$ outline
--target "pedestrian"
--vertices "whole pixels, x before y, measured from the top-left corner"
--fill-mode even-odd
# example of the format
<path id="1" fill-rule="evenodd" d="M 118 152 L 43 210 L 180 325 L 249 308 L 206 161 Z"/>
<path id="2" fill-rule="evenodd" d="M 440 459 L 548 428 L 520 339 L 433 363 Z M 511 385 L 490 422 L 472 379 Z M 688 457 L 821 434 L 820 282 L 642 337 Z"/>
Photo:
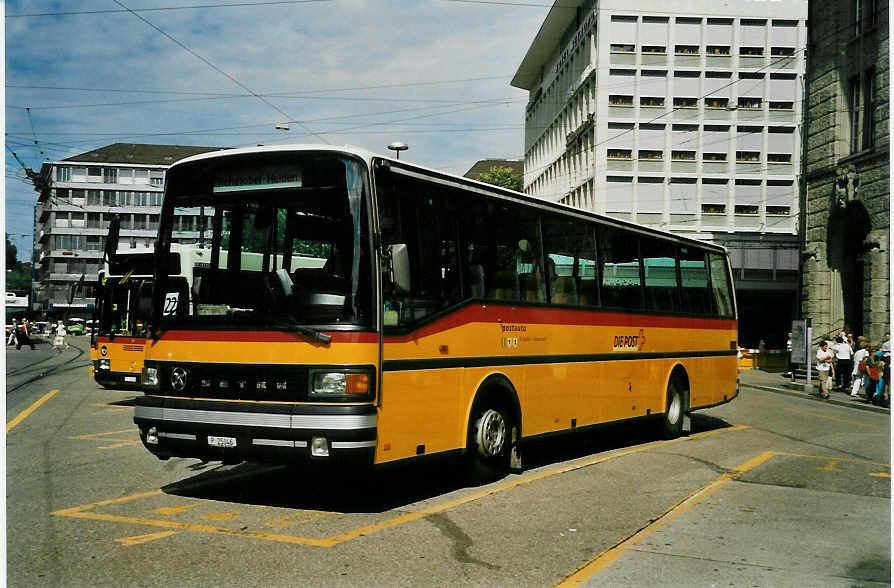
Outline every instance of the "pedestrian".
<path id="1" fill-rule="evenodd" d="M 890 341 L 890 333 L 886 333 L 885 339 L 880 348 L 883 355 L 884 366 L 883 373 L 883 380 L 884 384 L 883 391 L 883 397 L 884 403 L 887 407 L 889 397 L 888 388 L 890 388 L 890 362 L 891 364 L 890 355 L 891 344 Z"/>
<path id="2" fill-rule="evenodd" d="M 868 344 L 861 336 L 859 344 L 860 348 L 854 353 L 853 361 L 852 376 L 853 380 L 851 392 L 851 397 L 860 397 L 864 394 L 866 386 L 866 359 L 869 355 Z"/>
<path id="3" fill-rule="evenodd" d="M 18 334 L 16 348 L 18 350 L 20 350 L 22 345 L 28 345 L 31 350 L 35 350 L 35 347 L 29 336 L 29 322 L 27 319 L 23 319 L 19 329 Z"/>
<path id="4" fill-rule="evenodd" d="M 53 349 L 61 354 L 63 347 L 67 348 L 68 346 L 65 341 L 66 331 L 65 327 L 62 320 L 58 320 L 55 330 L 55 336 L 53 345 Z"/>
<path id="5" fill-rule="evenodd" d="M 12 319 L 11 328 L 8 337 L 7 341 L 7 345 L 12 345 L 16 343 L 17 339 L 17 329 L 18 327 L 16 319 Z"/>
<path id="6" fill-rule="evenodd" d="M 786 346 L 788 365 L 788 372 L 785 377 L 789 377 L 794 378 L 794 373 L 793 366 L 791 358 L 792 354 L 793 336 L 791 332 L 789 332 L 787 338 Z"/>
<path id="7" fill-rule="evenodd" d="M 883 355 L 876 343 L 870 346 L 870 351 L 865 361 L 866 366 L 867 380 L 865 390 L 866 399 L 873 404 L 880 405 L 883 393 L 884 382 L 882 378 L 884 364 L 883 359 Z"/>
<path id="8" fill-rule="evenodd" d="M 853 352 L 851 348 L 843 338 L 839 336 L 833 349 L 835 353 L 837 363 L 835 371 L 836 387 L 840 390 L 848 390 L 850 387 L 850 379 L 853 367 L 852 362 Z"/>
<path id="9" fill-rule="evenodd" d="M 822 340 L 816 355 L 817 363 L 817 369 L 819 374 L 821 397 L 827 399 L 830 397 L 829 387 L 830 387 L 829 381 L 830 373 L 832 368 L 833 354 L 829 349 L 827 340 Z"/>

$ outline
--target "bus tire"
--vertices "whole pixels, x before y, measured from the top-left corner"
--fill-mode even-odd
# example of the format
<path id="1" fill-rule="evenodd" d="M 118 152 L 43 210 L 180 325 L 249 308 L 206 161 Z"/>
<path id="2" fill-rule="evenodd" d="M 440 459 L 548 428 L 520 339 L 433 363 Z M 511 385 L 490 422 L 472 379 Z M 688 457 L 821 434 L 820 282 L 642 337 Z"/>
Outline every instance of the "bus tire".
<path id="1" fill-rule="evenodd" d="M 509 471 L 514 423 L 510 411 L 504 406 L 488 403 L 483 403 L 475 408 L 470 424 L 467 448 L 469 475 L 473 483 L 486 483 L 507 475 Z"/>
<path id="2" fill-rule="evenodd" d="M 664 438 L 669 439 L 674 439 L 680 437 L 682 433 L 687 405 L 688 394 L 684 384 L 680 378 L 675 377 L 670 380 L 668 385 L 665 410 L 661 422 L 661 433 Z"/>

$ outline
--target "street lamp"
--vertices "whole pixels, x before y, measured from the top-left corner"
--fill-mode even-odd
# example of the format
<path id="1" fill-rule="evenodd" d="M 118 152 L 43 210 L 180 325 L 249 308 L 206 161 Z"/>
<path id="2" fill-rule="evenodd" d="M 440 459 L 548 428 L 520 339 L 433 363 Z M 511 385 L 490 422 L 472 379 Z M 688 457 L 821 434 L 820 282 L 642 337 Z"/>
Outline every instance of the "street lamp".
<path id="1" fill-rule="evenodd" d="M 402 142 L 393 142 L 386 147 L 390 150 L 395 151 L 397 160 L 399 158 L 399 153 L 402 151 L 408 150 L 408 145 Z"/>

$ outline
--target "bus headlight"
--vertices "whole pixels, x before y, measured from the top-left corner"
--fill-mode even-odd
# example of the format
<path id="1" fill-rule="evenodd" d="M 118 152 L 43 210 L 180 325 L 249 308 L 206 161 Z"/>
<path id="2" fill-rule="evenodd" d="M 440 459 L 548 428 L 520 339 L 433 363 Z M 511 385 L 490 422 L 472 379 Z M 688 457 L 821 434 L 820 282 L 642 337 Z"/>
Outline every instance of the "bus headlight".
<path id="1" fill-rule="evenodd" d="M 367 372 L 343 372 L 331 371 L 312 373 L 310 391 L 310 396 L 320 398 L 346 397 L 359 400 L 368 398 L 370 394 L 370 378 Z"/>
<path id="2" fill-rule="evenodd" d="M 143 380 L 145 388 L 156 389 L 160 389 L 160 380 L 158 372 L 158 368 L 152 367 L 145 367 Z"/>
<path id="3" fill-rule="evenodd" d="M 98 369 L 103 370 L 110 370 L 110 359 L 106 358 L 103 358 L 98 360 Z"/>

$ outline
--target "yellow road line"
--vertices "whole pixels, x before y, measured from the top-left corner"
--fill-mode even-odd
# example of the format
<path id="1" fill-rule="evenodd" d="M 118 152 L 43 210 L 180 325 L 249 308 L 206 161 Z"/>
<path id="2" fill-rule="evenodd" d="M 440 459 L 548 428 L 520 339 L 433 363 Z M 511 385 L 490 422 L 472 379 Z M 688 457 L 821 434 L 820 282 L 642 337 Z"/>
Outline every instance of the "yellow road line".
<path id="1" fill-rule="evenodd" d="M 330 547 L 366 535 L 413 521 L 536 481 L 598 464 L 613 459 L 659 447 L 691 440 L 703 439 L 717 434 L 745 430 L 748 426 L 740 425 L 695 434 L 672 440 L 652 442 L 608 454 L 585 458 L 501 483 L 453 500 L 422 510 L 361 527 L 342 534 L 321 539 L 254 531 L 172 521 L 115 515 L 93 512 L 98 507 L 120 504 L 163 494 L 160 489 L 88 504 L 52 512 L 51 515 L 133 524 L 226 535 L 248 537 L 272 541 L 321 547 Z"/>
<path id="2" fill-rule="evenodd" d="M 167 537 L 175 534 L 178 532 L 171 530 L 161 532 L 115 539 L 115 541 L 125 546 L 132 546 L 141 544 Z"/>
<path id="3" fill-rule="evenodd" d="M 886 431 L 891 428 L 888 426 L 881 426 L 867 423 L 863 421 L 852 419 L 840 418 L 827 415 L 819 412 L 799 409 L 785 409 L 786 411 L 796 413 L 802 416 L 807 415 L 813 416 L 824 419 L 862 427 L 875 430 Z"/>
<path id="4" fill-rule="evenodd" d="M 775 452 L 766 452 L 741 464 L 729 472 L 723 474 L 711 482 L 689 495 L 672 507 L 661 514 L 654 522 L 634 533 L 605 551 L 557 584 L 557 588 L 566 588 L 579 586 L 613 563 L 628 549 L 651 535 L 657 530 L 733 480 L 779 454 Z"/>
<path id="5" fill-rule="evenodd" d="M 8 433 L 16 426 L 19 424 L 39 407 L 51 398 L 58 392 L 58 388 L 50 391 L 22 412 L 7 424 L 6 431 Z"/>

